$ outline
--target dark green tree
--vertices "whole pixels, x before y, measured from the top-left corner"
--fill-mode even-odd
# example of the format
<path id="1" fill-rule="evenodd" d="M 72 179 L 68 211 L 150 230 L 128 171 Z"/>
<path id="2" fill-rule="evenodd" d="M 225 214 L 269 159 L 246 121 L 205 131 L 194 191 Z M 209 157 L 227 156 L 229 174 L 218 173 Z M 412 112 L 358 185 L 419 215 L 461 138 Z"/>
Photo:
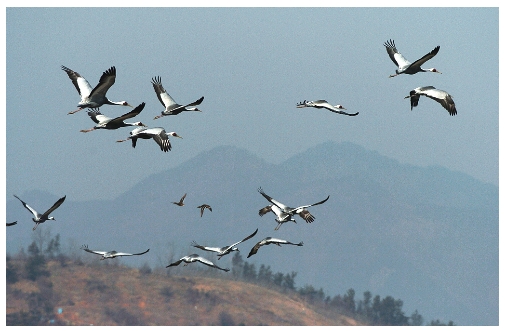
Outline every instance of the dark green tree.
<path id="1" fill-rule="evenodd" d="M 294 280 L 297 274 L 297 273 L 293 271 L 289 274 L 286 274 L 284 277 L 282 284 L 282 287 L 287 289 L 294 290 L 295 290 L 295 280 Z"/>
<path id="2" fill-rule="evenodd" d="M 6 283 L 8 284 L 12 284 L 17 282 L 19 278 L 18 275 L 16 267 L 15 267 L 11 261 L 11 257 L 7 256 L 6 261 Z"/>
<path id="3" fill-rule="evenodd" d="M 273 277 L 273 281 L 274 285 L 276 285 L 280 287 L 282 286 L 282 283 L 284 278 L 284 274 L 280 272 L 276 272 Z"/>
<path id="4" fill-rule="evenodd" d="M 243 275 L 243 268 L 244 262 L 240 252 L 238 252 L 232 256 L 232 273 L 235 278 L 237 278 Z"/>
<path id="5" fill-rule="evenodd" d="M 37 245 L 34 241 L 28 248 L 29 257 L 28 258 L 25 265 L 25 269 L 28 279 L 34 281 L 41 276 L 49 276 L 50 274 L 46 267 L 46 262 L 44 257 L 41 253 Z"/>
<path id="6" fill-rule="evenodd" d="M 243 266 L 243 278 L 250 281 L 253 281 L 257 279 L 256 268 L 254 264 L 253 263 L 249 264 L 248 262 L 245 262 Z"/>
<path id="7" fill-rule="evenodd" d="M 424 320 L 422 316 L 418 313 L 417 308 L 414 313 L 411 314 L 410 319 L 409 325 L 415 326 L 419 326 L 423 325 Z"/>
<path id="8" fill-rule="evenodd" d="M 351 314 L 355 314 L 356 310 L 356 305 L 354 297 L 355 297 L 355 293 L 354 289 L 350 288 L 347 292 L 343 297 L 343 307 L 347 312 Z"/>
<path id="9" fill-rule="evenodd" d="M 273 280 L 273 274 L 271 270 L 270 271 L 270 266 L 266 266 L 263 264 L 262 264 L 259 269 L 257 279 L 258 277 L 258 282 L 269 285 Z"/>

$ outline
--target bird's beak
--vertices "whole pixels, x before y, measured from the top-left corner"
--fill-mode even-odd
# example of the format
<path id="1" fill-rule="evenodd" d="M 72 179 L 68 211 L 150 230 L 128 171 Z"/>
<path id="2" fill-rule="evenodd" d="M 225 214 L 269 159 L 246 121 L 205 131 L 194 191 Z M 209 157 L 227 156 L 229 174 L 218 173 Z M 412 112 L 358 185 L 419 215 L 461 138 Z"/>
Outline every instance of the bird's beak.
<path id="1" fill-rule="evenodd" d="M 178 135 L 178 136 L 175 137 L 183 139 L 183 137 L 182 137 Z"/>

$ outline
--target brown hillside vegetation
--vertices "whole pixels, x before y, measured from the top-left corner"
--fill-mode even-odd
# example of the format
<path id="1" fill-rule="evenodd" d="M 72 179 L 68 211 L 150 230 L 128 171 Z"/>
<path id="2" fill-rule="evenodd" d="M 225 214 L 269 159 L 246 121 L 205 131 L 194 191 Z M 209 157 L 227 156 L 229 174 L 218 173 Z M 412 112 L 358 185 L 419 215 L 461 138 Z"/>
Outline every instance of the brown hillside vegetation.
<path id="1" fill-rule="evenodd" d="M 355 325 L 359 324 L 356 320 L 334 312 L 330 313 L 311 304 L 295 293 L 284 293 L 254 284 L 232 279 L 231 272 L 220 278 L 212 278 L 218 270 L 212 270 L 208 276 L 201 276 L 200 269 L 195 266 L 187 266 L 194 269 L 197 276 L 179 276 L 167 274 L 166 270 L 151 272 L 122 266 L 117 263 L 98 263 L 86 265 L 81 262 L 49 260 L 47 264 L 48 275 L 32 281 L 21 277 L 12 283 L 7 283 L 6 302 L 7 325 L 15 324 L 13 316 L 17 316 L 17 323 L 35 306 L 48 310 L 47 314 L 56 316 L 52 323 L 60 325 L 156 325 L 199 326 L 218 325 L 281 325 L 286 326 L 329 325 Z M 24 264 L 23 260 L 11 259 L 10 264 L 22 271 Z"/>

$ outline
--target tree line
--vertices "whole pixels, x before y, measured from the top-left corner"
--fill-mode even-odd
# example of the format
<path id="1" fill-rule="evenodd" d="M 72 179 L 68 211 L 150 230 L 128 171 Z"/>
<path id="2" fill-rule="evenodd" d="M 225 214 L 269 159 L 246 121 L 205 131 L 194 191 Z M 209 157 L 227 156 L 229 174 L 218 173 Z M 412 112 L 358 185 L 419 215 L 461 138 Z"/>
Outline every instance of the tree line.
<path id="1" fill-rule="evenodd" d="M 424 325 L 424 318 L 415 310 L 409 317 L 403 311 L 403 301 L 389 296 L 382 298 L 378 295 L 373 296 L 370 291 L 364 291 L 362 299 L 357 299 L 355 290 L 351 288 L 344 294 L 331 297 L 325 294 L 322 288 L 317 289 L 310 285 L 296 287 L 295 279 L 298 274 L 294 271 L 286 273 L 272 271 L 271 267 L 261 264 L 258 269 L 255 264 L 244 261 L 241 255 L 238 251 L 232 258 L 231 275 L 216 273 L 212 276 L 230 277 L 243 281 L 253 283 L 279 291 L 285 294 L 298 295 L 309 303 L 322 308 L 330 314 L 336 313 L 346 315 L 368 325 L 409 326 L 429 325 L 433 326 L 448 325 L 456 325 L 451 321 L 445 324 L 436 319 Z M 27 254 L 21 251 L 19 255 L 24 259 L 24 269 L 20 270 L 11 263 L 11 258 L 7 255 L 6 270 L 6 284 L 16 283 L 21 277 L 33 281 L 43 278 L 42 289 L 39 293 L 31 293 L 28 301 L 29 311 L 12 314 L 7 314 L 7 325 L 39 325 L 41 321 L 54 321 L 55 307 L 58 298 L 53 295 L 51 283 L 47 280 L 50 272 L 47 267 L 47 261 L 57 259 L 63 267 L 70 258 L 61 252 L 60 237 L 58 233 L 54 238 L 47 240 L 40 239 L 31 243 L 27 249 Z M 148 273 L 152 272 L 151 268 L 146 264 L 140 268 L 141 273 Z"/>

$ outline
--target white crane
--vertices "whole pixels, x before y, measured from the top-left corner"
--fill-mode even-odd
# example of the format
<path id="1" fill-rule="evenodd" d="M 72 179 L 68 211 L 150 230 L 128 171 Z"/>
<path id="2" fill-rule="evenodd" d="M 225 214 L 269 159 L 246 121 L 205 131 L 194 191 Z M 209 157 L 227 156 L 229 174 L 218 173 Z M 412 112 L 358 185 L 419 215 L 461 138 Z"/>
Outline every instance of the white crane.
<path id="1" fill-rule="evenodd" d="M 196 254 L 190 254 L 192 255 L 185 256 L 178 260 L 166 266 L 166 268 L 179 265 L 182 262 L 184 262 L 184 266 L 186 266 L 190 263 L 197 262 L 199 262 L 208 266 L 222 270 L 226 272 L 227 272 L 231 269 L 226 268 L 222 268 L 216 265 L 210 261 Z"/>
<path id="2" fill-rule="evenodd" d="M 113 130 L 118 129 L 122 127 L 133 126 L 139 126 L 146 127 L 142 122 L 126 123 L 125 124 L 124 120 L 137 116 L 145 107 L 145 103 L 141 103 L 140 105 L 135 108 L 131 111 L 118 117 L 114 118 L 110 118 L 104 115 L 98 110 L 88 111 L 88 114 L 90 117 L 97 125 L 90 129 L 80 130 L 82 132 L 89 132 L 98 129 L 104 129 Z"/>
<path id="3" fill-rule="evenodd" d="M 149 252 L 150 249 L 140 253 L 133 253 L 135 254 L 129 253 L 125 253 L 114 251 L 116 250 L 110 251 L 96 251 L 88 249 L 88 245 L 84 245 L 80 248 L 87 252 L 97 254 L 103 256 L 99 259 L 101 260 L 105 260 L 103 259 L 112 258 L 110 259 L 117 257 L 125 256 L 142 255 L 148 252 Z"/>
<path id="4" fill-rule="evenodd" d="M 172 203 L 177 205 L 180 206 L 184 206 L 184 200 L 186 197 L 187 193 L 185 193 L 181 198 L 179 202 L 172 202 Z"/>
<path id="5" fill-rule="evenodd" d="M 98 108 L 105 104 L 112 105 L 119 105 L 133 107 L 125 101 L 114 102 L 109 100 L 106 96 L 106 94 L 110 87 L 114 84 L 116 76 L 116 70 L 114 66 L 105 71 L 102 75 L 98 84 L 93 89 L 86 79 L 76 72 L 64 66 L 60 66 L 67 74 L 76 88 L 82 100 L 78 104 L 78 109 L 67 114 L 73 114 L 85 108 Z"/>
<path id="6" fill-rule="evenodd" d="M 176 115 L 184 111 L 200 111 L 196 106 L 202 103 L 204 98 L 203 96 L 199 99 L 193 102 L 186 105 L 181 105 L 176 102 L 166 91 L 163 87 L 161 81 L 160 76 L 152 78 L 152 84 L 158 98 L 161 103 L 166 109 L 160 113 L 162 114 L 154 117 L 155 120 L 164 116 Z"/>
<path id="7" fill-rule="evenodd" d="M 257 243 L 251 250 L 248 255 L 247 258 L 257 253 L 258 249 L 262 246 L 267 245 L 274 244 L 280 247 L 282 243 L 283 244 L 287 244 L 299 246 L 303 246 L 303 242 L 298 243 L 298 244 L 290 242 L 286 240 L 269 237 L 266 237 L 266 238 Z"/>
<path id="8" fill-rule="evenodd" d="M 218 257 L 218 260 L 223 256 L 228 254 L 234 251 L 239 251 L 239 249 L 235 246 L 253 237 L 257 234 L 258 230 L 257 228 L 256 231 L 252 233 L 252 234 L 237 242 L 231 245 L 222 247 L 221 248 L 217 247 L 211 247 L 203 246 L 198 244 L 194 241 L 192 242 L 192 246 L 203 250 L 208 251 L 216 252 Z"/>
<path id="9" fill-rule="evenodd" d="M 262 216 L 270 212 L 273 212 L 276 216 L 275 220 L 278 224 L 274 230 L 278 230 L 283 223 L 290 221 L 296 223 L 296 220 L 290 214 L 286 213 L 283 212 L 277 205 L 273 204 L 260 209 L 259 211 L 259 215 Z"/>
<path id="10" fill-rule="evenodd" d="M 423 87 L 419 87 L 415 89 L 410 91 L 410 95 L 406 96 L 405 99 L 410 97 L 411 110 L 418 105 L 419 99 L 421 95 L 423 95 L 436 101 L 442 105 L 449 113 L 452 116 L 456 115 L 457 113 L 456 107 L 451 95 L 445 91 L 437 89 L 432 86 L 427 86 Z"/>
<path id="11" fill-rule="evenodd" d="M 388 55 L 398 68 L 396 71 L 396 74 L 388 76 L 391 78 L 397 76 L 401 74 L 407 74 L 411 75 L 415 74 L 419 72 L 427 72 L 442 73 L 434 68 L 424 69 L 420 67 L 426 62 L 432 58 L 439 52 L 440 46 L 435 47 L 431 52 L 425 55 L 421 58 L 411 63 L 400 53 L 398 51 L 393 40 L 390 40 L 383 43 L 386 48 Z"/>
<path id="12" fill-rule="evenodd" d="M 43 223 L 48 220 L 55 220 L 55 218 L 49 215 L 61 205 L 64 201 L 66 197 L 66 196 L 63 197 L 57 200 L 53 205 L 53 206 L 46 211 L 42 214 L 39 213 L 31 207 L 18 197 L 19 196 L 13 195 L 19 200 L 20 200 L 24 207 L 34 215 L 34 218 L 32 218 L 33 222 L 35 222 L 35 227 L 34 225 L 33 230 L 35 230 L 39 224 Z"/>
<path id="13" fill-rule="evenodd" d="M 183 138 L 175 132 L 166 132 L 164 128 L 160 127 L 148 128 L 142 127 L 138 127 L 131 131 L 129 137 L 125 139 L 121 140 L 117 140 L 117 142 L 123 142 L 128 140 L 132 140 L 132 147 L 135 148 L 136 146 L 137 139 L 153 139 L 160 147 L 161 151 L 168 152 L 171 148 L 171 144 L 169 138 L 169 136 L 180 138 Z"/>
<path id="14" fill-rule="evenodd" d="M 202 204 L 202 205 L 196 207 L 199 208 L 200 208 L 200 213 L 202 218 L 205 209 L 209 209 L 210 212 L 212 212 L 212 209 L 210 205 L 206 204 Z"/>
<path id="15" fill-rule="evenodd" d="M 332 105 L 325 100 L 320 100 L 310 101 L 304 100 L 304 101 L 297 104 L 296 107 L 299 108 L 311 107 L 318 108 L 324 108 L 331 111 L 335 113 L 351 116 L 355 116 L 359 114 L 359 112 L 353 113 L 348 113 L 341 110 L 346 108 L 339 104 L 335 105 Z"/>
<path id="16" fill-rule="evenodd" d="M 293 208 L 285 205 L 265 194 L 261 187 L 257 190 L 261 194 L 271 203 L 275 205 L 280 208 L 282 212 L 288 215 L 292 216 L 296 214 L 298 215 L 308 223 L 312 223 L 316 218 L 309 212 L 307 208 L 324 203 L 329 199 L 329 196 L 325 199 L 316 203 L 301 206 Z"/>

